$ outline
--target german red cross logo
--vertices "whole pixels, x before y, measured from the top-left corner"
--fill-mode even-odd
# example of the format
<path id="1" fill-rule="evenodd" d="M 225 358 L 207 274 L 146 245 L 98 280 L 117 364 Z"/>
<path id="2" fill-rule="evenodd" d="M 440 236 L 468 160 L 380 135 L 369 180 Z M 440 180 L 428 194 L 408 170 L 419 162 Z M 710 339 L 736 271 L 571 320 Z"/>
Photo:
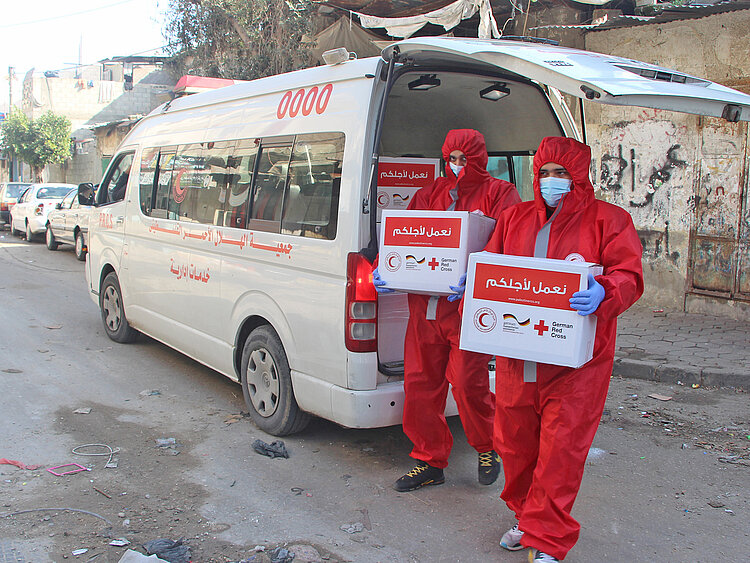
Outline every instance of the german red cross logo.
<path id="1" fill-rule="evenodd" d="M 427 264 L 432 268 L 430 269 L 434 271 L 439 265 L 439 262 L 433 257 L 431 261 Z"/>
<path id="2" fill-rule="evenodd" d="M 539 336 L 543 336 L 545 332 L 545 331 L 549 330 L 549 327 L 545 325 L 545 324 L 544 320 L 540 320 L 539 323 L 534 326 L 533 329 L 537 331 Z"/>

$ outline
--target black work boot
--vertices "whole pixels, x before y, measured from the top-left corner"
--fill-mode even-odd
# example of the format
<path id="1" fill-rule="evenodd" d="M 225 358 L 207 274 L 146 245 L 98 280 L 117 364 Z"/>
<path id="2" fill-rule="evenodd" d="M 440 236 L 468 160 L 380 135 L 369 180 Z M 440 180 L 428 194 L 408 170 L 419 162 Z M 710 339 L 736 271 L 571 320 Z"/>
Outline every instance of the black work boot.
<path id="1" fill-rule="evenodd" d="M 499 456 L 494 450 L 492 450 L 478 454 L 478 480 L 481 485 L 489 485 L 495 482 L 499 476 L 501 465 L 501 460 Z"/>
<path id="2" fill-rule="evenodd" d="M 432 466 L 423 461 L 418 461 L 417 465 L 394 483 L 393 488 L 399 492 L 404 492 L 414 490 L 426 485 L 438 485 L 444 483 L 445 480 L 443 470 Z"/>

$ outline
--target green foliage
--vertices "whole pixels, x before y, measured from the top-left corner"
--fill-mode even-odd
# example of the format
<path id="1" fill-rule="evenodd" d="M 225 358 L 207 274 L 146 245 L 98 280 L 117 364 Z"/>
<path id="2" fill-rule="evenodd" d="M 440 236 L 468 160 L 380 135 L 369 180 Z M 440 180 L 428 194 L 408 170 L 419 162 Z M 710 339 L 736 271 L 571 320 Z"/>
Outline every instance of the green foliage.
<path id="1" fill-rule="evenodd" d="M 30 120 L 20 109 L 14 108 L 10 115 L 2 124 L 2 148 L 5 152 L 14 154 L 18 158 L 32 167 L 37 178 L 42 168 L 48 164 L 61 163 L 70 157 L 71 124 L 67 117 L 57 115 L 49 111 L 35 120 Z"/>
<path id="2" fill-rule="evenodd" d="M 302 41 L 304 35 L 310 32 L 313 8 L 311 0 L 169 0 L 165 34 L 171 46 L 170 50 L 179 73 L 235 79 L 253 79 L 290 71 L 309 66 L 312 60 L 309 51 Z"/>

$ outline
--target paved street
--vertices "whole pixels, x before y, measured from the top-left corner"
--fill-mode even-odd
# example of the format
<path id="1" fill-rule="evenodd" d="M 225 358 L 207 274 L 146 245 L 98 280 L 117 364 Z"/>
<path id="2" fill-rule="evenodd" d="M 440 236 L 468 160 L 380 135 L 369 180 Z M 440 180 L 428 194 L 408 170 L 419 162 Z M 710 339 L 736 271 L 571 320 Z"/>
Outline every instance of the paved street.
<path id="1" fill-rule="evenodd" d="M 240 386 L 148 338 L 131 345 L 117 345 L 105 337 L 97 308 L 85 292 L 82 267 L 69 247 L 51 253 L 40 243 L 29 244 L 0 231 L 0 421 L 0 457 L 43 466 L 33 471 L 0 464 L 0 561 L 59 562 L 72 560 L 116 563 L 126 548 L 108 545 L 113 538 L 126 538 L 138 552 L 142 543 L 155 538 L 186 539 L 197 562 L 228 562 L 251 557 L 254 548 L 296 547 L 300 554 L 314 550 L 324 561 L 387 562 L 523 562 L 527 554 L 504 552 L 498 545 L 500 534 L 514 522 L 511 514 L 498 499 L 501 483 L 483 488 L 476 483 L 476 455 L 467 445 L 457 418 L 450 422 L 456 440 L 444 485 L 401 495 L 389 488 L 393 481 L 411 467 L 408 444 L 399 427 L 352 431 L 318 419 L 300 435 L 284 438 L 291 458 L 270 460 L 250 448 L 254 439 L 273 441 L 240 414 L 245 409 Z M 699 348 L 709 338 L 681 337 L 695 325 L 691 316 L 656 317 L 648 310 L 641 316 L 627 315 L 619 340 L 620 366 L 633 366 L 633 374 L 661 374 L 663 381 L 615 377 L 573 515 L 582 522 L 581 539 L 565 561 L 588 563 L 607 561 L 745 561 L 750 550 L 750 423 L 747 393 L 734 389 L 707 388 L 709 373 L 733 363 L 746 370 L 750 362 L 723 353 L 747 353 L 747 334 L 740 323 L 709 321 L 695 329 L 703 336 L 720 335 L 727 326 L 734 340 L 721 337 L 721 354 L 680 354 L 679 370 L 700 374 L 697 381 L 666 377 L 678 347 L 662 344 L 676 334 L 674 344 L 691 340 Z M 82 457 L 71 451 L 84 444 L 104 444 L 119 449 L 116 468 L 104 468 L 109 457 Z M 92 470 L 57 478 L 45 468 L 77 462 Z M 174 438 L 174 445 L 158 446 L 157 439 Z M 89 550 L 79 557 L 71 555 L 76 548 Z M 87 511 L 69 513 L 61 507 Z M 264 553 L 257 561 L 271 561 Z"/>

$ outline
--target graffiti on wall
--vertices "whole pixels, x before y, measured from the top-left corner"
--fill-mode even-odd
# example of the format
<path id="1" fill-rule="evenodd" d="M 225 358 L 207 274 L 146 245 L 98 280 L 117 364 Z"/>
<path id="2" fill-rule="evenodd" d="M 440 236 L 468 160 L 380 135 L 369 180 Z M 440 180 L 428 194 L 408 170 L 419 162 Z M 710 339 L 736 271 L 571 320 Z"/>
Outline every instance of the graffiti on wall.
<path id="1" fill-rule="evenodd" d="M 685 258 L 688 254 L 686 243 L 695 210 L 688 211 L 686 201 L 693 193 L 692 172 L 695 162 L 696 135 L 690 135 L 687 126 L 667 120 L 661 115 L 656 116 L 648 114 L 631 121 L 621 121 L 603 128 L 596 138 L 600 141 L 594 149 L 600 156 L 592 161 L 592 177 L 597 180 L 598 197 L 622 207 L 629 212 L 638 231 L 644 250 L 644 260 L 654 265 L 660 262 L 681 268 L 686 266 Z"/>
<path id="2" fill-rule="evenodd" d="M 669 222 L 666 221 L 662 230 L 639 229 L 638 233 L 643 249 L 643 255 L 644 259 L 653 261 L 659 259 L 666 259 L 671 263 L 676 265 L 680 257 L 679 251 L 674 251 L 670 248 L 669 229 Z"/>

